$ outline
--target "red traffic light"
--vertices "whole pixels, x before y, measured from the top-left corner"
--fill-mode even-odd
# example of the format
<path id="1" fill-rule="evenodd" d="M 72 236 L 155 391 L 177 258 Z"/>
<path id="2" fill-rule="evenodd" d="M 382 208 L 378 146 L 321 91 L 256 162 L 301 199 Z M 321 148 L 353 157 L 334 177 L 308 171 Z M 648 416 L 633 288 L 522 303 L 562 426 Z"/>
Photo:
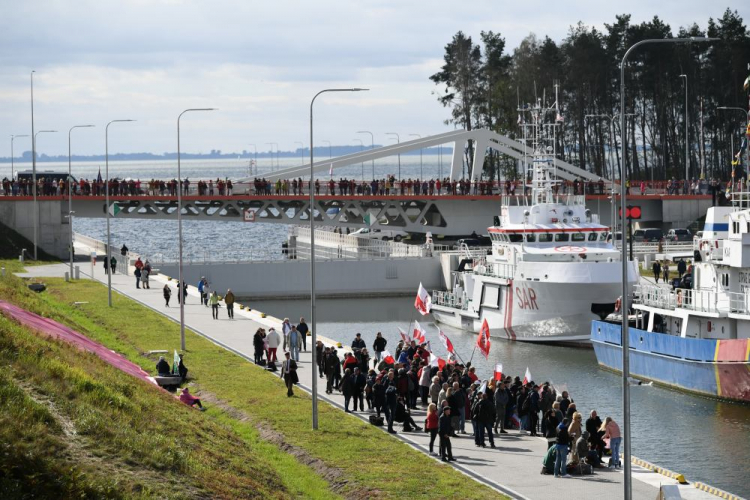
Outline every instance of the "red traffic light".
<path id="1" fill-rule="evenodd" d="M 631 219 L 641 219 L 642 211 L 640 206 L 626 206 L 626 218 Z M 620 207 L 619 212 L 620 218 L 622 215 L 622 210 Z"/>

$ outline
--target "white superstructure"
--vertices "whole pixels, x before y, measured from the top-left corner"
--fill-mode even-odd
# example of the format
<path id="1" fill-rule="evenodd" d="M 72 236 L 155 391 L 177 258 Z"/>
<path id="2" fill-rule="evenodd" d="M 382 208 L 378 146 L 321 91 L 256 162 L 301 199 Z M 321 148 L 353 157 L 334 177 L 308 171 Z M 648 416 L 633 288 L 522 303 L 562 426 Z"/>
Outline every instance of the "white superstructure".
<path id="1" fill-rule="evenodd" d="M 438 322 L 470 331 L 478 331 L 486 319 L 492 336 L 522 341 L 551 342 L 589 342 L 591 320 L 602 318 L 614 310 L 616 301 L 620 295 L 622 274 L 619 252 L 607 239 L 608 227 L 599 223 L 599 217 L 586 209 L 584 195 L 555 195 L 556 183 L 553 149 L 544 145 L 553 141 L 555 122 L 548 123 L 547 115 L 556 112 L 556 108 L 543 108 L 539 105 L 529 110 L 531 119 L 532 164 L 531 197 L 517 197 L 518 204 L 511 205 L 511 197 L 504 197 L 496 224 L 488 229 L 492 242 L 491 254 L 467 257 L 456 274 L 452 292 L 432 292 L 433 315 Z M 631 263 L 628 279 L 633 283 L 637 280 L 637 268 Z"/>

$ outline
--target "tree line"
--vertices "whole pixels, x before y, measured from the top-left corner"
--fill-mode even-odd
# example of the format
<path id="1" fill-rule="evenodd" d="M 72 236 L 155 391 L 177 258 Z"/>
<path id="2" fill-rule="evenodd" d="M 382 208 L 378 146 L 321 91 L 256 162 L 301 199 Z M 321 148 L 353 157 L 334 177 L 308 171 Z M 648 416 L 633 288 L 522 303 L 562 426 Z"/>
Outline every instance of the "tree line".
<path id="1" fill-rule="evenodd" d="M 626 66 L 627 175 L 630 180 L 685 178 L 686 148 L 685 120 L 687 115 L 689 176 L 728 180 L 731 174 L 731 163 L 745 134 L 746 117 L 737 110 L 719 110 L 721 106 L 748 109 L 747 88 L 743 89 L 750 66 L 750 34 L 738 12 L 727 9 L 719 19 L 710 18 L 704 30 L 696 24 L 674 30 L 659 17 L 634 25 L 629 14 L 620 15 L 602 30 L 579 23 L 571 27 L 566 38 L 558 43 L 546 36 L 542 39 L 531 33 L 511 53 L 500 33 L 482 30 L 478 44 L 460 30 L 445 47 L 444 64 L 430 79 L 438 86 L 438 101 L 452 112 L 446 122 L 465 129 L 486 128 L 514 138 L 522 137 L 518 109 L 543 97 L 547 106 L 553 102 L 557 84 L 562 118 L 555 145 L 558 157 L 603 177 L 619 176 L 622 154 L 620 122 L 620 63 L 627 49 L 642 39 L 684 37 L 716 37 L 718 42 L 704 43 L 646 45 L 630 54 Z M 514 159 L 494 153 L 487 155 L 482 174 L 489 179 L 520 176 Z M 466 159 L 470 165 L 473 144 L 468 144 Z M 686 111 L 685 82 L 688 96 Z"/>

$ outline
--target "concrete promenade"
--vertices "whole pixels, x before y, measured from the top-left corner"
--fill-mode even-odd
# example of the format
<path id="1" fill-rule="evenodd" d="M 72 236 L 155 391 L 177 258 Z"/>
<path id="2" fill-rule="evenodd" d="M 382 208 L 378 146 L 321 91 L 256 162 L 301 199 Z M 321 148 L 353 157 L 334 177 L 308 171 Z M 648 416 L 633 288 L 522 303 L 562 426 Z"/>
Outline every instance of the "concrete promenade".
<path id="1" fill-rule="evenodd" d="M 452 440 L 454 456 L 459 460 L 451 465 L 464 473 L 514 498 L 528 499 L 561 498 L 623 498 L 623 477 L 622 470 L 596 469 L 594 475 L 564 479 L 557 479 L 550 475 L 541 475 L 542 459 L 546 450 L 546 439 L 510 432 L 495 438 L 497 449 L 476 448 L 470 433 Z M 241 311 L 235 304 L 235 320 L 228 319 L 226 309 L 222 306 L 219 320 L 213 320 L 210 308 L 200 305 L 197 289 L 190 285 L 185 308 L 185 319 L 187 327 L 252 362 L 253 356 L 252 336 L 258 327 L 274 327 L 281 333 L 281 320 L 270 316 L 263 318 L 259 311 Z M 176 299 L 176 280 L 168 281 L 165 276 L 151 276 L 151 290 L 136 289 L 135 278 L 117 273 L 112 278 L 113 289 L 126 296 L 177 322 L 179 318 L 179 306 Z M 633 470 L 633 499 L 656 499 L 660 485 L 677 485 L 677 481 L 668 477 L 634 465 Z M 429 437 L 424 433 L 405 433 L 400 431 L 402 425 L 395 425 L 398 434 L 391 437 L 384 432 L 383 439 L 401 439 L 422 452 L 428 453 Z M 30 267 L 19 276 L 39 278 L 63 276 L 68 267 L 64 263 L 55 265 Z M 309 392 L 312 382 L 310 340 L 308 336 L 308 351 L 301 354 L 299 374 L 301 387 Z M 368 419 L 368 412 L 345 415 L 343 411 L 343 396 L 337 393 L 325 396 L 324 385 L 318 383 L 320 399 L 341 409 L 341 418 L 355 418 Z M 717 498 L 688 484 L 678 486 L 683 499 L 710 499 Z M 173 288 L 172 307 L 164 307 L 162 288 L 167 281 Z M 424 410 L 412 411 L 413 418 L 419 426 L 424 426 Z M 106 284 L 106 278 L 101 265 L 96 267 L 94 279 Z M 170 350 L 179 348 L 179 338 L 175 338 L 173 345 L 163 347 Z M 354 336 L 352 331 L 352 338 L 338 339 L 345 346 L 350 344 Z M 319 338 L 330 345 L 334 340 L 320 337 L 326 332 L 319 332 Z M 85 263 L 81 268 L 82 273 L 91 270 Z M 114 308 L 120 298 L 114 296 Z M 467 422 L 467 430 L 472 426 Z M 373 338 L 365 341 L 370 344 Z"/>

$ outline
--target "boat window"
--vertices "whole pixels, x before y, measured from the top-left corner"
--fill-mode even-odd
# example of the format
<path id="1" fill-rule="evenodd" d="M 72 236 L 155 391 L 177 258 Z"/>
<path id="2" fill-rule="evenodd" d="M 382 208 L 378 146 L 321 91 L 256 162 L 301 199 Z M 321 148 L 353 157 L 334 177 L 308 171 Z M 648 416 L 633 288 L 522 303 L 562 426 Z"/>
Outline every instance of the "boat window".
<path id="1" fill-rule="evenodd" d="M 542 233 L 544 234 L 539 234 L 538 241 L 541 242 L 552 242 L 553 240 L 552 234 L 548 233 Z"/>
<path id="2" fill-rule="evenodd" d="M 515 233 L 511 233 L 507 236 L 509 236 L 510 242 L 520 242 L 523 240 L 523 236 L 521 234 Z"/>
<path id="3" fill-rule="evenodd" d="M 606 234 L 603 232 L 602 232 L 599 237 L 600 241 L 606 241 Z M 618 239 L 620 239 L 622 238 L 618 236 Z"/>
<path id="4" fill-rule="evenodd" d="M 532 233 L 527 233 L 526 236 L 526 241 L 529 242 L 535 242 L 536 240 L 536 235 Z"/>
<path id="5" fill-rule="evenodd" d="M 559 233 L 555 235 L 555 241 L 558 242 L 565 242 L 569 241 L 570 237 L 570 235 L 566 233 Z"/>
<path id="6" fill-rule="evenodd" d="M 588 241 L 595 241 L 599 238 L 598 237 L 597 233 L 593 232 L 588 234 Z"/>
<path id="7" fill-rule="evenodd" d="M 573 233 L 571 236 L 572 241 L 585 241 L 586 237 L 587 236 L 583 233 Z"/>

